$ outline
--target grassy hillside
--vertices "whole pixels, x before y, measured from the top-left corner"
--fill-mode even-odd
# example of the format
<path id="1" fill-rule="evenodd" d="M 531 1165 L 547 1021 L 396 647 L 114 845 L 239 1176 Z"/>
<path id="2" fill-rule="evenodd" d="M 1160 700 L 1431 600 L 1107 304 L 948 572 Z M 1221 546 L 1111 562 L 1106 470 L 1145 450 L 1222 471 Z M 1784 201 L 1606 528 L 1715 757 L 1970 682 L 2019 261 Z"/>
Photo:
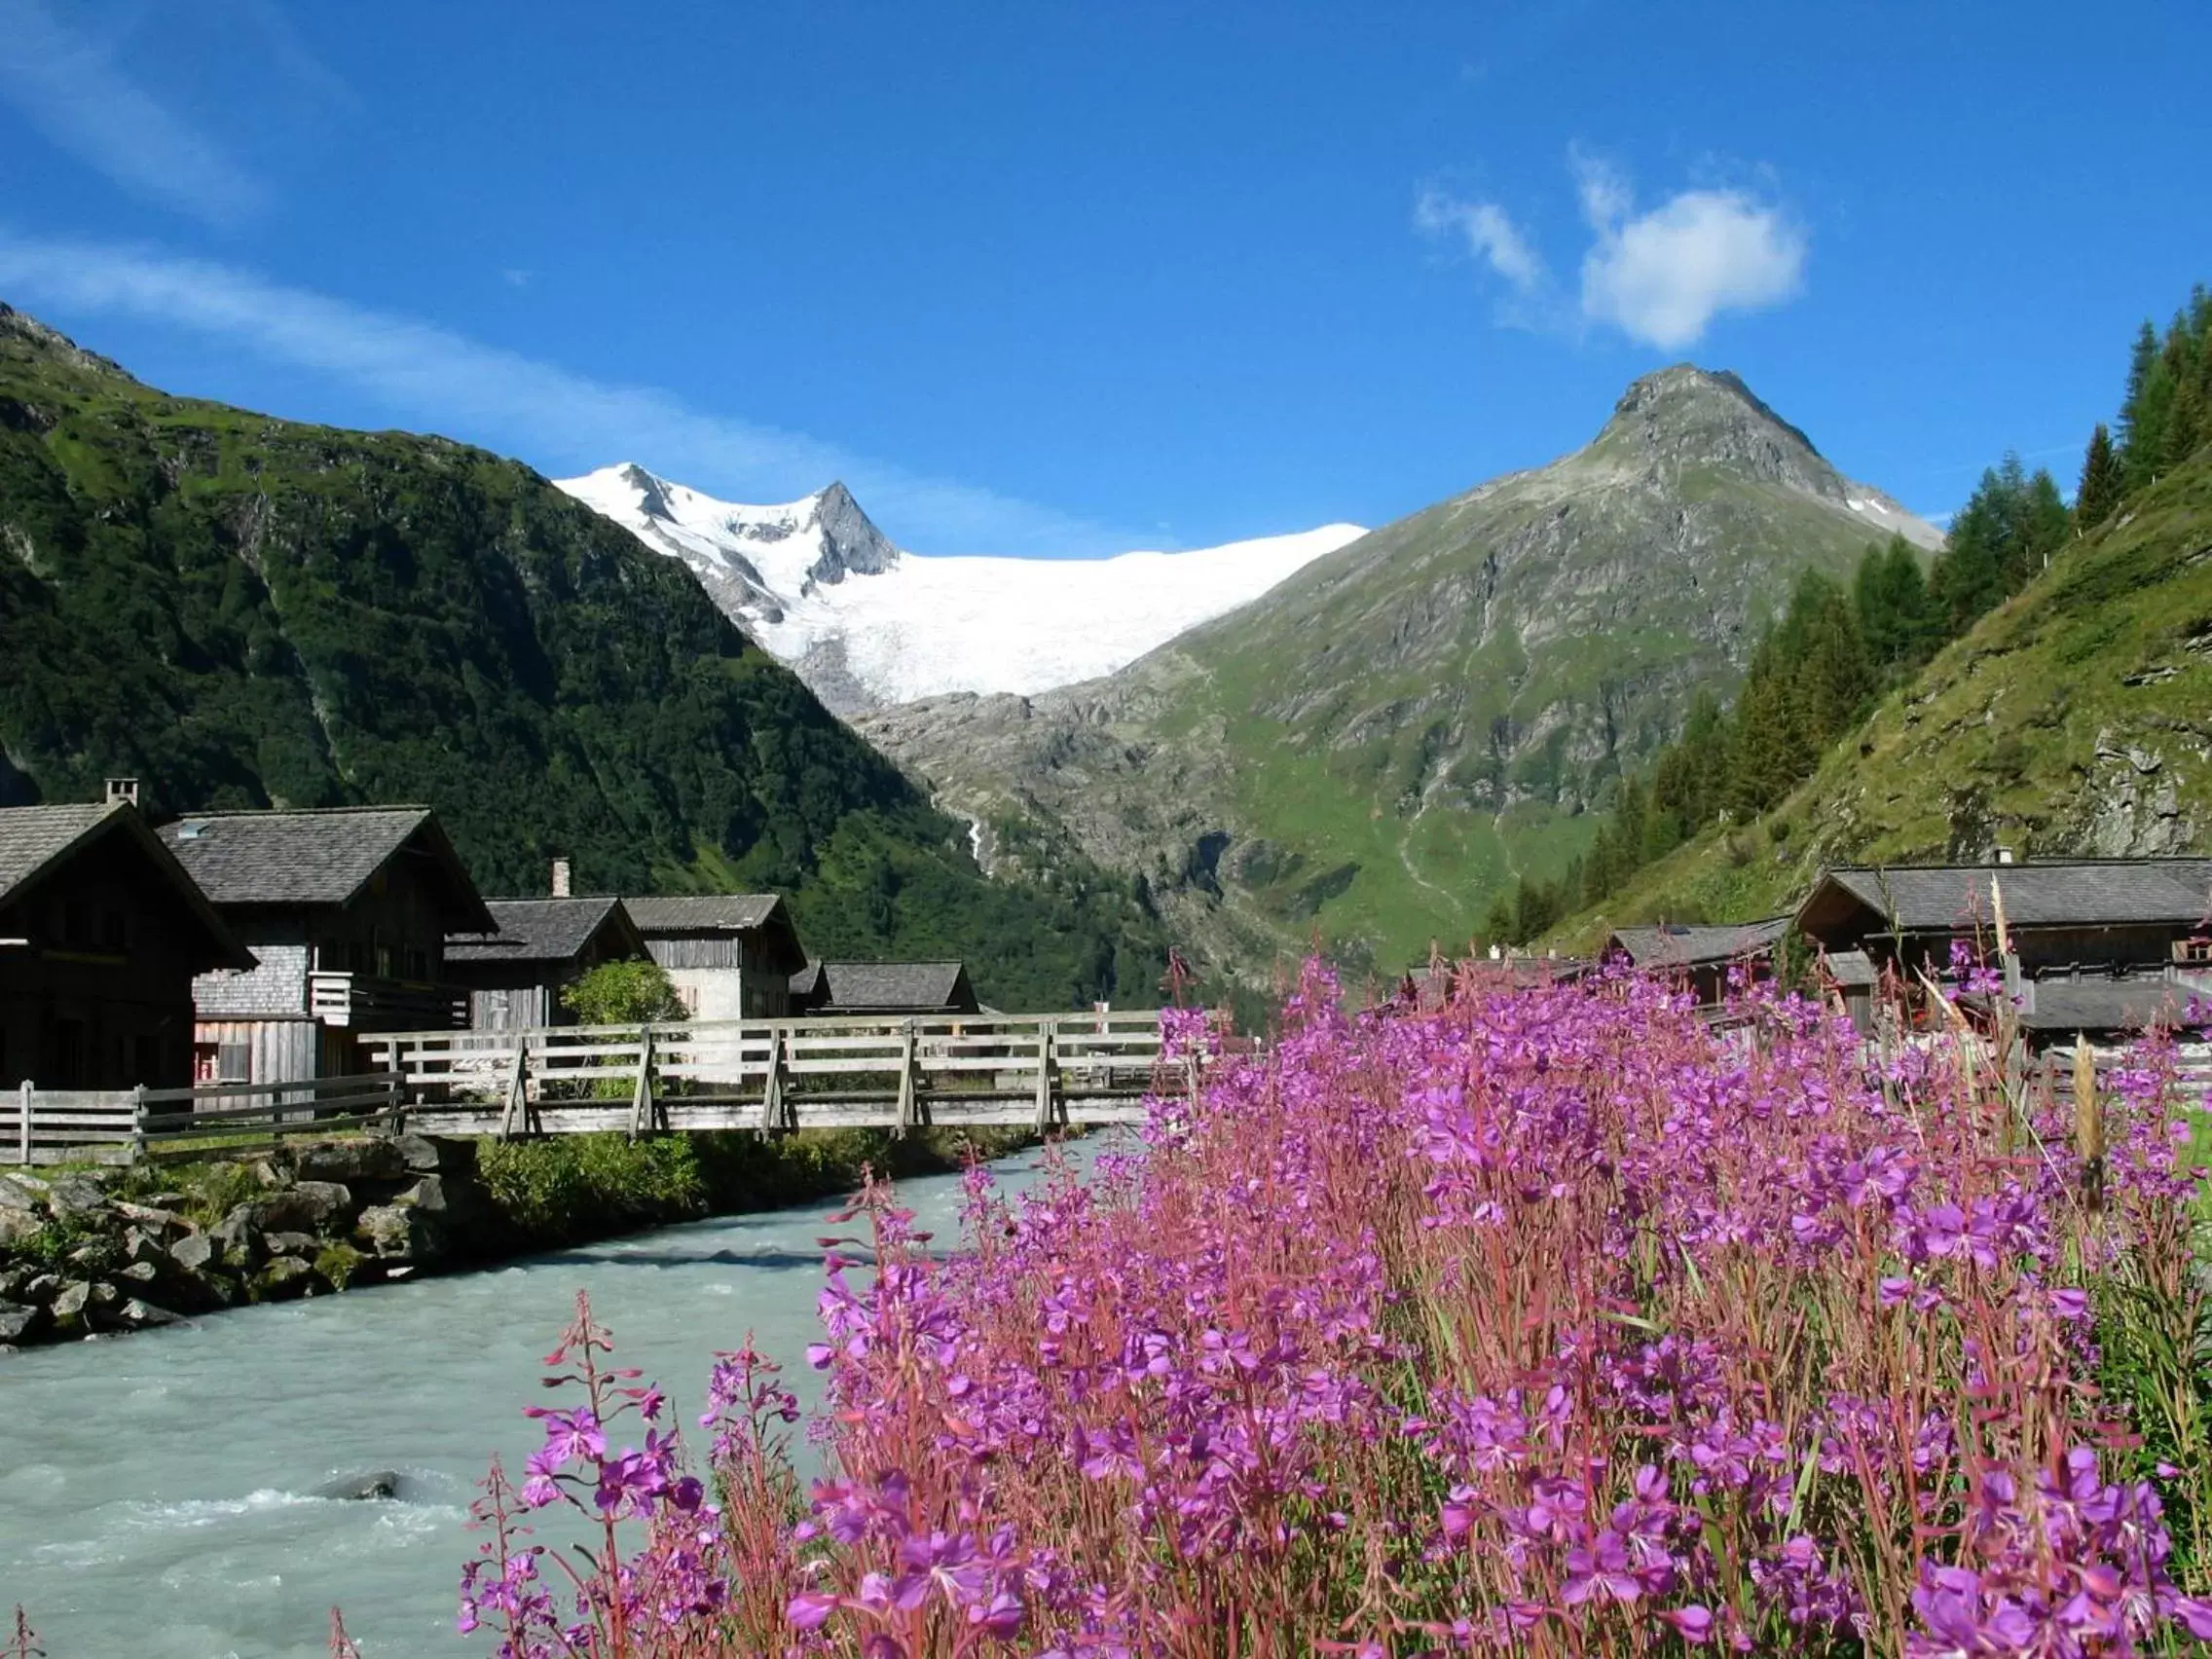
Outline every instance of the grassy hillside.
<path id="1" fill-rule="evenodd" d="M 103 774 L 138 775 L 154 809 L 409 800 L 433 804 L 486 892 L 540 892 L 551 856 L 569 854 L 587 892 L 764 887 L 789 893 L 808 942 L 826 952 L 965 956 L 982 996 L 1041 1008 L 1150 993 L 1163 954 L 1159 929 L 1126 880 L 1063 860 L 1048 884 L 992 885 L 973 864 L 965 832 L 719 613 L 689 574 L 514 462 L 438 438 L 311 426 L 162 393 L 0 307 L 0 802 L 95 797 Z"/>
<path id="2" fill-rule="evenodd" d="M 2126 512 L 2066 547 L 2041 576 L 1942 651 L 1916 680 L 1887 698 L 1862 727 L 1830 750 L 1814 777 L 1758 821 L 1713 831 L 1641 872 L 1603 909 L 1571 918 L 1551 940 L 1587 945 L 1609 926 L 1633 920 L 1736 920 L 1775 912 L 1796 900 L 1823 862 L 1980 859 L 2002 845 L 2020 855 L 2127 855 L 2199 851 L 2212 844 L 2212 451 L 2202 450 L 2134 498 Z"/>

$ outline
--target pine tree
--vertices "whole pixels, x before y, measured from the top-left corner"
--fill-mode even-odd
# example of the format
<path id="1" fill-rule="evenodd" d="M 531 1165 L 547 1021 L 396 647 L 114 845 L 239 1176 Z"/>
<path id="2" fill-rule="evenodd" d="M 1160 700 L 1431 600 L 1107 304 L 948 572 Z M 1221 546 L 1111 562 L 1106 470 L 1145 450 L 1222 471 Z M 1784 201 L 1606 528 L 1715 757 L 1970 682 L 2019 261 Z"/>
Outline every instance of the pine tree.
<path id="1" fill-rule="evenodd" d="M 1731 734 L 1730 764 L 1725 795 L 1727 807 L 1739 819 L 1753 818 L 1783 797 L 1805 772 L 1808 747 L 1804 740 L 1790 684 L 1776 648 L 1776 636 L 1771 633 L 1756 651 L 1738 699 Z"/>
<path id="2" fill-rule="evenodd" d="M 2075 521 L 2079 530 L 2085 531 L 2099 526 L 2112 516 L 2120 501 L 2122 484 L 2119 459 L 2106 424 L 2100 423 L 2095 425 L 2086 452 L 2074 508 Z"/>
<path id="3" fill-rule="evenodd" d="M 2152 371 L 2159 356 L 2159 343 L 2154 325 L 2146 318 L 2142 323 L 2132 349 L 2122 400 L 2118 419 L 2118 443 L 2124 472 L 2128 452 L 2135 446 L 2140 412 Z"/>
<path id="4" fill-rule="evenodd" d="M 1951 633 L 1963 632 L 1974 619 L 2001 602 L 2005 595 L 2003 555 L 2010 531 L 2008 483 L 1998 469 L 1987 469 L 1970 500 L 1951 520 L 1945 551 L 1936 565 L 1930 581 L 1939 608 Z"/>
<path id="5" fill-rule="evenodd" d="M 2151 361 L 2138 386 L 2131 370 L 2129 402 L 2121 414 L 2127 433 L 2121 456 L 2123 481 L 2128 496 L 2139 494 L 2169 468 L 2173 459 L 2169 449 L 2172 405 L 2178 388 L 2175 376 L 2181 353 L 2161 350 Z"/>
<path id="6" fill-rule="evenodd" d="M 1893 536 L 1887 547 L 1871 550 L 1862 561 L 1855 580 L 1854 597 L 1857 618 L 1870 663 L 1878 679 L 1894 676 L 1926 660 L 1940 644 L 1943 631 L 1917 550 L 1900 536 Z"/>
<path id="7" fill-rule="evenodd" d="M 2014 542 L 2008 561 L 2008 592 L 2016 592 L 2048 566 L 2049 560 L 2064 544 L 2071 531 L 2070 513 L 2048 469 L 2039 467 L 2020 495 L 2014 513 Z"/>

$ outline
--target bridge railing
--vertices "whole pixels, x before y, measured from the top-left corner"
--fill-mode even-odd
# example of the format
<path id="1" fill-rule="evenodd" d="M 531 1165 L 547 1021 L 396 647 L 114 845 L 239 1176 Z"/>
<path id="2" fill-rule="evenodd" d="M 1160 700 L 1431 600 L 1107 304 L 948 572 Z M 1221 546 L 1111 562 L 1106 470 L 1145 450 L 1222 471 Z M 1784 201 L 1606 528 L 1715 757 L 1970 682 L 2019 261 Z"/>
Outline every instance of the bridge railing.
<path id="1" fill-rule="evenodd" d="M 1138 1121 L 1144 1096 L 1158 1087 L 1189 1087 L 1191 1078 L 1162 1076 L 1157 1014 L 1133 1012 L 1011 1016 L 868 1016 L 382 1034 L 365 1040 L 402 1083 L 411 1121 L 430 1131 L 493 1128 L 503 1134 L 615 1127 L 791 1127 L 881 1124 L 903 1129 L 929 1123 L 1057 1123 Z"/>

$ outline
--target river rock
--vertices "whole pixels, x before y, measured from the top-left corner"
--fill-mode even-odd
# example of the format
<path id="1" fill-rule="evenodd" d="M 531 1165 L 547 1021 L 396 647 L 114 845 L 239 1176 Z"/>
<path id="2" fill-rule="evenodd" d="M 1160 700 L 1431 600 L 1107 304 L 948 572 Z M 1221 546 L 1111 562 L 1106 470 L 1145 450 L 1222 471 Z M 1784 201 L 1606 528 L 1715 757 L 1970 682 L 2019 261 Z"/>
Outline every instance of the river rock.
<path id="1" fill-rule="evenodd" d="M 215 1256 L 216 1245 L 205 1233 L 193 1232 L 185 1235 L 168 1247 L 169 1258 L 178 1268 L 187 1272 L 197 1273 L 206 1269 Z"/>
<path id="2" fill-rule="evenodd" d="M 126 1229 L 122 1236 L 122 1248 L 128 1261 L 134 1264 L 154 1262 L 166 1258 L 165 1241 L 160 1229 L 148 1229 L 133 1225 Z"/>
<path id="3" fill-rule="evenodd" d="M 256 1224 L 265 1232 L 318 1232 L 343 1218 L 354 1207 L 351 1193 L 342 1184 L 319 1181 L 301 1181 L 290 1189 L 263 1198 L 254 1205 Z"/>
<path id="4" fill-rule="evenodd" d="M 49 1306 L 63 1287 L 64 1281 L 57 1275 L 49 1272 L 37 1272 L 23 1287 L 19 1299 L 28 1302 Z"/>
<path id="5" fill-rule="evenodd" d="M 229 1266 L 241 1268 L 249 1265 L 254 1257 L 257 1235 L 254 1204 L 245 1203 L 234 1206 L 205 1235 L 220 1252 L 223 1260 Z"/>
<path id="6" fill-rule="evenodd" d="M 74 1279 L 63 1284 L 52 1300 L 51 1310 L 57 1321 L 68 1322 L 81 1318 L 91 1299 L 92 1287 L 88 1281 Z"/>
<path id="7" fill-rule="evenodd" d="M 340 1183 L 404 1181 L 410 1167 L 406 1155 L 396 1142 L 379 1136 L 352 1140 L 321 1142 L 296 1147 L 293 1151 L 293 1169 L 302 1183 L 309 1181 Z"/>
<path id="8" fill-rule="evenodd" d="M 396 1470 L 378 1470 L 332 1480 L 314 1489 L 313 1495 L 340 1501 L 382 1501 L 394 1499 L 400 1495 L 402 1477 Z"/>
<path id="9" fill-rule="evenodd" d="M 451 1143 L 410 1132 L 391 1137 L 387 1143 L 398 1154 L 406 1170 L 418 1173 L 438 1172 L 443 1166 L 444 1148 Z"/>
<path id="10" fill-rule="evenodd" d="M 0 1207 L 0 1248 L 12 1246 L 41 1232 L 47 1223 L 44 1215 L 36 1209 Z"/>
<path id="11" fill-rule="evenodd" d="M 301 1294 L 309 1288 L 314 1271 L 309 1263 L 297 1257 L 284 1256 L 271 1259 L 258 1276 L 256 1281 L 264 1297 L 279 1299 Z"/>
<path id="12" fill-rule="evenodd" d="M 395 1204 L 411 1206 L 431 1214 L 444 1215 L 449 1209 L 446 1185 L 443 1176 L 434 1173 L 425 1175 L 397 1196 L 393 1200 Z"/>
<path id="13" fill-rule="evenodd" d="M 314 1235 L 297 1232 L 274 1232 L 263 1235 L 263 1247 L 270 1256 L 313 1256 L 320 1242 Z"/>
<path id="14" fill-rule="evenodd" d="M 108 1208 L 108 1198 L 99 1182 L 87 1173 L 78 1172 L 67 1175 L 55 1181 L 47 1194 L 48 1205 L 55 1216 L 62 1219 L 89 1218 Z"/>
<path id="15" fill-rule="evenodd" d="M 118 1271 L 117 1277 L 139 1285 L 152 1284 L 160 1275 L 160 1270 L 153 1260 L 130 1263 Z"/>
<path id="16" fill-rule="evenodd" d="M 112 1202 L 112 1207 L 118 1215 L 141 1228 L 165 1234 L 178 1231 L 189 1225 L 186 1219 L 169 1207 L 119 1199 Z"/>
<path id="17" fill-rule="evenodd" d="M 105 1235 L 92 1237 L 67 1254 L 66 1260 L 90 1276 L 109 1273 L 128 1260 L 121 1241 Z"/>
<path id="18" fill-rule="evenodd" d="M 114 1315 L 120 1323 L 132 1329 L 143 1329 L 179 1323 L 179 1316 L 171 1311 L 134 1297 L 124 1303 Z"/>
<path id="19" fill-rule="evenodd" d="M 380 1260 L 402 1263 L 421 1263 L 435 1256 L 443 1240 L 434 1216 L 417 1206 L 396 1204 L 363 1209 L 358 1221 L 358 1232 Z"/>
<path id="20" fill-rule="evenodd" d="M 0 1344 L 16 1344 L 34 1334 L 45 1318 L 45 1311 L 37 1307 L 21 1305 L 10 1302 L 0 1302 Z"/>
<path id="21" fill-rule="evenodd" d="M 0 1175 L 0 1210 L 12 1209 L 36 1211 L 43 1207 L 48 1183 L 27 1174 Z"/>

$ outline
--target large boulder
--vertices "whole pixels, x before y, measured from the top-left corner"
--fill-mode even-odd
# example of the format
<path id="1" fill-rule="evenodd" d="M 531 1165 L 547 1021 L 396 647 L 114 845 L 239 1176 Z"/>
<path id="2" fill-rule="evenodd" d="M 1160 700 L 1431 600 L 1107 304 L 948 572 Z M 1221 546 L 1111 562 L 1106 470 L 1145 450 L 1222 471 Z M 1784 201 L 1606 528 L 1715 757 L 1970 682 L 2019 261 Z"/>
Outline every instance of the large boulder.
<path id="1" fill-rule="evenodd" d="M 319 1241 L 315 1235 L 299 1232 L 271 1232 L 263 1235 L 263 1247 L 271 1257 L 285 1256 L 313 1257 L 318 1247 Z"/>
<path id="2" fill-rule="evenodd" d="M 47 1224 L 47 1219 L 41 1211 L 27 1208 L 0 1207 L 0 1250 L 18 1244 L 41 1232 Z"/>
<path id="3" fill-rule="evenodd" d="M 255 1282 L 261 1297 L 271 1300 L 280 1300 L 306 1293 L 313 1288 L 313 1269 L 309 1263 L 297 1257 L 284 1256 L 272 1259 L 262 1271 Z"/>
<path id="4" fill-rule="evenodd" d="M 254 1203 L 235 1205 L 205 1235 L 219 1251 L 224 1264 L 234 1268 L 242 1268 L 251 1265 L 258 1243 L 259 1230 L 256 1225 Z"/>
<path id="5" fill-rule="evenodd" d="M 179 1317 L 176 1313 L 139 1299 L 133 1298 L 124 1303 L 116 1311 L 114 1317 L 120 1324 L 131 1329 L 144 1329 L 178 1323 Z"/>
<path id="6" fill-rule="evenodd" d="M 395 1140 L 381 1136 L 295 1145 L 292 1151 L 292 1168 L 300 1181 L 347 1183 L 403 1181 L 411 1168 L 406 1153 Z"/>
<path id="7" fill-rule="evenodd" d="M 409 1171 L 418 1174 L 439 1173 L 449 1176 L 474 1176 L 478 1161 L 478 1143 L 472 1139 L 460 1139 L 406 1133 L 392 1138 L 388 1143 L 398 1150 Z"/>
<path id="8" fill-rule="evenodd" d="M 91 1300 L 92 1285 L 84 1279 L 64 1282 L 51 1300 L 51 1311 L 57 1322 L 67 1324 L 82 1318 Z"/>
<path id="9" fill-rule="evenodd" d="M 55 1181 L 46 1195 L 48 1205 L 55 1216 L 62 1219 L 83 1219 L 94 1216 L 110 1207 L 108 1197 L 98 1179 L 86 1172 L 73 1172 Z"/>
<path id="10" fill-rule="evenodd" d="M 215 1258 L 217 1245 L 205 1233 L 194 1232 L 185 1235 L 169 1246 L 169 1257 L 179 1270 L 189 1273 L 198 1273 L 206 1269 Z"/>
<path id="11" fill-rule="evenodd" d="M 40 1178 L 24 1173 L 0 1175 L 0 1210 L 12 1209 L 37 1211 L 43 1207 L 49 1184 Z"/>
<path id="12" fill-rule="evenodd" d="M 175 1234 L 191 1224 L 171 1207 L 117 1199 L 111 1204 L 117 1214 L 137 1227 L 165 1235 Z"/>
<path id="13" fill-rule="evenodd" d="M 443 1252 L 443 1229 L 435 1215 L 410 1203 L 369 1207 L 362 1211 L 357 1224 L 358 1235 L 381 1261 L 416 1266 L 435 1259 Z"/>
<path id="14" fill-rule="evenodd" d="M 276 1193 L 258 1200 L 254 1207 L 256 1223 L 263 1232 L 321 1232 L 342 1221 L 353 1209 L 353 1197 L 346 1185 L 316 1180 L 302 1180 L 287 1191 Z"/>
<path id="15" fill-rule="evenodd" d="M 45 1310 L 37 1307 L 0 1301 L 0 1344 L 14 1345 L 35 1335 L 46 1319 Z"/>

